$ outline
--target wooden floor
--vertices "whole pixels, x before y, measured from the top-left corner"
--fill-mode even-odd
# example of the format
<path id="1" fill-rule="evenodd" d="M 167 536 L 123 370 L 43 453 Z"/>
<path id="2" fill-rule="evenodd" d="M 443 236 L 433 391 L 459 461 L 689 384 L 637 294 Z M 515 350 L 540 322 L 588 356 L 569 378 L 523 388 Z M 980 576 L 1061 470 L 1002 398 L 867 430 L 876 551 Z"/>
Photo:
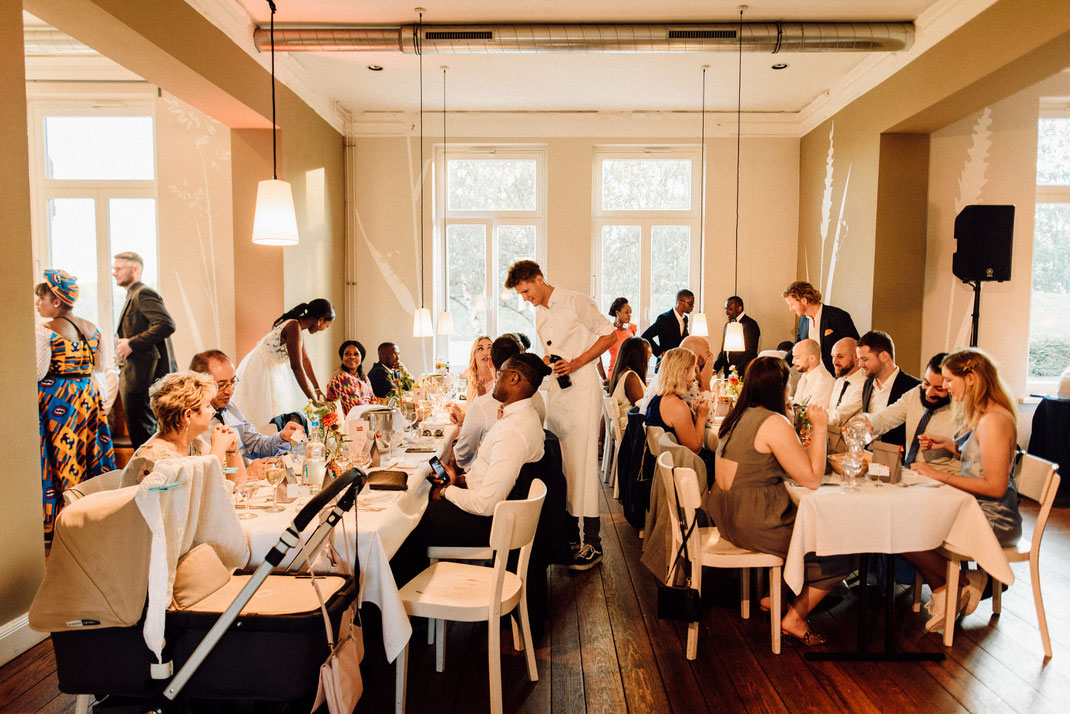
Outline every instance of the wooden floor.
<path id="1" fill-rule="evenodd" d="M 965 711 L 1066 712 L 1070 703 L 1070 509 L 1053 511 L 1043 550 L 1043 584 L 1055 657 L 1044 662 L 1025 563 L 1013 566 L 1019 581 L 1004 594 L 1002 615 L 993 618 L 989 599 L 961 623 L 947 658 L 939 663 L 817 663 L 804 660 L 802 647 L 786 642 L 781 656 L 770 652 L 768 619 L 756 610 L 748 621 L 738 615 L 738 581 L 722 571 L 707 571 L 704 587 L 705 612 L 696 661 L 684 659 L 685 626 L 656 619 L 656 580 L 639 562 L 641 542 L 622 517 L 619 505 L 603 494 L 603 565 L 583 574 L 555 567 L 550 578 L 551 619 L 536 645 L 540 680 L 528 682 L 522 653 L 513 652 L 507 627 L 501 631 L 505 711 L 514 712 L 592 712 L 851 711 Z M 487 710 L 486 626 L 457 624 L 448 630 L 446 672 L 435 674 L 433 648 L 426 644 L 426 628 L 417 620 L 410 650 L 409 712 L 478 712 Z M 0 669 L 0 712 L 73 712 L 73 697 L 58 692 L 52 646 L 46 641 Z M 357 712 L 386 712 L 393 708 L 394 673 L 373 636 L 363 670 L 366 690 Z M 828 611 L 811 616 L 811 627 L 829 637 L 831 648 L 853 647 L 857 607 L 850 597 Z M 923 614 L 911 614 L 907 590 L 898 593 L 897 642 L 905 650 L 940 651 L 939 636 L 922 633 Z M 1031 531 L 1037 508 L 1024 504 L 1025 531 Z M 873 645 L 879 645 L 882 620 L 874 620 Z"/>

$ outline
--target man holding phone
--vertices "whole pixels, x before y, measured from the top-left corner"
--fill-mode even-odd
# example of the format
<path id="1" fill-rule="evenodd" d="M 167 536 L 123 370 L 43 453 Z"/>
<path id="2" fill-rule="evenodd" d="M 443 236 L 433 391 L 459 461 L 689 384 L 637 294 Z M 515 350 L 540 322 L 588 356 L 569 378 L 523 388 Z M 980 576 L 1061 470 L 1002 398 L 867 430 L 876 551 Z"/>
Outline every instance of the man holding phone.
<path id="1" fill-rule="evenodd" d="M 499 371 L 492 393 L 499 405 L 497 420 L 483 438 L 471 468 L 465 474 L 449 463 L 440 465 L 446 481 L 434 469 L 429 477 L 433 484 L 430 496 L 431 500 L 420 522 L 401 547 L 391 563 L 399 587 L 427 566 L 426 550 L 428 546 L 487 546 L 489 538 L 494 507 L 508 497 L 524 464 L 542 459 L 545 438 L 541 420 L 532 405 L 532 397 L 550 370 L 537 355 L 523 353 L 507 360 Z"/>

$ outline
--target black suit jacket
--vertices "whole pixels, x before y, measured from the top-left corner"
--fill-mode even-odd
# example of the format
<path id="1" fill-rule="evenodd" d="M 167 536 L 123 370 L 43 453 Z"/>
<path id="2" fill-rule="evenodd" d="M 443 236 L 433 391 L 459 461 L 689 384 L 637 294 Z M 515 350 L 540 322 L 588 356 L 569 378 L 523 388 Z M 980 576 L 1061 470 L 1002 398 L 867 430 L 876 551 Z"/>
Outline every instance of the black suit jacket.
<path id="1" fill-rule="evenodd" d="M 373 392 L 377 398 L 385 398 L 394 387 L 393 380 L 396 374 L 393 370 L 388 370 L 381 362 L 375 362 L 368 372 L 368 378 L 372 388 Z"/>
<path id="2" fill-rule="evenodd" d="M 653 323 L 640 335 L 651 344 L 654 356 L 660 361 L 661 356 L 665 351 L 678 347 L 689 331 L 685 330 L 682 335 L 680 331 L 680 324 L 677 320 L 672 309 L 659 315 Z M 690 316 L 687 321 L 690 325 Z"/>
<path id="3" fill-rule="evenodd" d="M 919 379 L 900 370 L 892 385 L 887 405 L 893 404 L 905 393 L 921 383 Z M 885 443 L 901 446 L 905 446 L 906 439 L 905 425 L 901 425 L 884 433 L 879 439 Z M 875 387 L 875 378 L 870 377 L 864 382 L 862 390 L 862 412 L 871 412 L 869 406 Z"/>
<path id="4" fill-rule="evenodd" d="M 727 370 L 734 365 L 739 375 L 742 377 L 748 364 L 757 356 L 760 337 L 760 328 L 757 322 L 745 313 L 739 320 L 743 328 L 745 349 L 741 351 L 726 352 L 723 348 L 726 331 L 729 323 L 726 322 L 722 332 L 722 349 L 718 356 L 714 366 L 715 371 Z"/>
<path id="5" fill-rule="evenodd" d="M 120 390 L 125 393 L 145 393 L 153 382 L 170 372 L 177 371 L 175 355 L 169 339 L 175 330 L 175 324 L 158 293 L 141 282 L 137 282 L 128 289 L 128 296 L 119 320 L 117 336 L 128 340 L 132 352 L 125 360 L 120 372 Z"/>
<path id="6" fill-rule="evenodd" d="M 802 335 L 803 326 L 810 322 L 804 318 L 799 320 L 797 325 L 796 342 L 808 337 L 819 341 L 821 348 L 822 360 L 826 368 L 831 374 L 835 374 L 835 369 L 832 362 L 831 349 L 836 342 L 845 337 L 859 339 L 859 334 L 849 313 L 839 308 L 829 305 L 823 305 L 821 313 L 821 319 L 819 327 L 819 335 Z"/>

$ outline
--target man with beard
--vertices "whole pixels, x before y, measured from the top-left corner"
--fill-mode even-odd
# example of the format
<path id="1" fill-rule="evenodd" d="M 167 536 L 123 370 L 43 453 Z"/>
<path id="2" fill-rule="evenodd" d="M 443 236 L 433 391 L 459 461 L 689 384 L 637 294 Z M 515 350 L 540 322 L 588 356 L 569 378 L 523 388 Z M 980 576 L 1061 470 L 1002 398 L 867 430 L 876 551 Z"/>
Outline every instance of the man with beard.
<path id="1" fill-rule="evenodd" d="M 906 434 L 911 435 L 903 462 L 904 467 L 908 467 L 920 456 L 929 464 L 942 470 L 959 473 L 960 463 L 951 453 L 944 450 L 920 451 L 919 446 L 919 435 L 927 433 L 952 437 L 957 428 L 952 414 L 947 386 L 941 373 L 940 366 L 947 353 L 938 353 L 928 362 L 922 383 L 906 392 L 894 403 L 877 413 L 865 415 L 872 427 L 875 437 L 904 424 Z"/>
<path id="2" fill-rule="evenodd" d="M 880 412 L 897 401 L 905 394 L 919 384 L 919 379 L 904 372 L 896 365 L 894 344 L 888 333 L 872 330 L 858 338 L 857 354 L 859 366 L 866 376 L 862 389 L 862 411 L 869 413 Z M 880 440 L 887 444 L 903 447 L 906 443 L 907 434 L 901 425 L 884 432 Z"/>
<path id="3" fill-rule="evenodd" d="M 832 357 L 836 377 L 826 409 L 829 415 L 829 453 L 838 453 L 845 450 L 846 446 L 839 433 L 839 428 L 843 426 L 862 409 L 862 386 L 866 379 L 865 373 L 859 368 L 856 354 L 857 342 L 854 338 L 846 337 L 833 344 Z"/>

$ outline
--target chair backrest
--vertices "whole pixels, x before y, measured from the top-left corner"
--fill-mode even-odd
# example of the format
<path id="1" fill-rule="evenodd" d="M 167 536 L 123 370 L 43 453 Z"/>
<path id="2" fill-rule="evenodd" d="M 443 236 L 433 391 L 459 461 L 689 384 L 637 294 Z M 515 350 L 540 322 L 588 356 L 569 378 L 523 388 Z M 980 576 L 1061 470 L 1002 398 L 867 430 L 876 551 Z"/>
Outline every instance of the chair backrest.
<path id="1" fill-rule="evenodd" d="M 78 500 L 98 491 L 113 490 L 119 488 L 122 470 L 117 468 L 86 480 L 64 491 L 62 495 L 65 505 L 69 505 Z"/>
<path id="2" fill-rule="evenodd" d="M 614 397 L 610 396 L 603 396 L 602 401 L 603 412 L 606 423 L 607 432 L 612 434 L 615 441 L 620 441 L 620 416 L 619 405 Z"/>
<path id="3" fill-rule="evenodd" d="M 508 500 L 498 503 L 495 508 L 491 527 L 490 544 L 495 551 L 505 551 L 506 555 L 512 550 L 529 546 L 533 541 L 539 517 L 547 491 L 546 486 L 541 479 L 532 479 L 526 500 Z"/>
<path id="4" fill-rule="evenodd" d="M 674 466 L 678 469 L 682 467 L 692 470 L 696 473 L 697 483 L 702 484 L 699 489 L 700 493 L 704 493 L 707 476 L 706 466 L 699 456 L 686 447 L 679 443 L 671 433 L 665 433 L 659 442 L 659 455 L 668 452 L 672 454 Z"/>
<path id="5" fill-rule="evenodd" d="M 646 425 L 646 431 L 647 447 L 649 452 L 657 457 L 660 453 L 660 449 L 659 444 L 661 437 L 665 434 L 665 430 L 660 427 Z"/>
<path id="6" fill-rule="evenodd" d="M 674 466 L 672 452 L 666 451 L 658 457 L 657 464 L 665 489 L 669 514 L 671 519 L 672 545 L 669 566 L 671 572 L 677 552 L 681 549 L 682 535 L 680 523 L 682 517 L 684 532 L 690 530 L 696 517 L 697 511 L 701 504 L 696 473 L 692 469 Z M 697 558 L 700 551 L 700 539 L 697 529 L 691 531 L 688 546 L 692 558 Z"/>
<path id="7" fill-rule="evenodd" d="M 1051 462 L 1027 453 L 1023 454 L 1018 487 L 1019 494 L 1036 501 L 1041 505 L 1034 528 L 1030 549 L 1034 556 L 1038 553 L 1043 534 L 1061 481 L 1057 466 Z"/>

